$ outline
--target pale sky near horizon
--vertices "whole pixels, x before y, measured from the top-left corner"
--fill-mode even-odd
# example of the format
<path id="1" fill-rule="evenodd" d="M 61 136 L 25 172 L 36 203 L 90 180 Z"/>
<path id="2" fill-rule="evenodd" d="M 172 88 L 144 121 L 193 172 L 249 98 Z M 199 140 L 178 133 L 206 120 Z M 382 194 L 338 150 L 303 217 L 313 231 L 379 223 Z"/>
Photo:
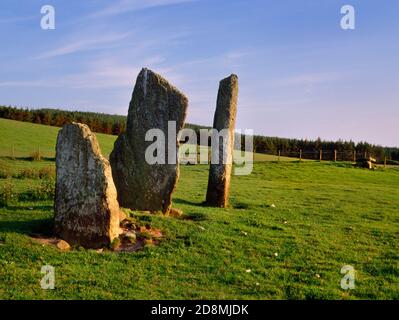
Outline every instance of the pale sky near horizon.
<path id="1" fill-rule="evenodd" d="M 238 74 L 240 86 L 237 129 L 254 129 L 255 134 L 294 138 L 366 141 L 387 146 L 399 146 L 399 0 L 302 0 L 139 0 L 90 0 L 80 1 L 42 0 L 1 0 L 0 5 L 0 38 L 2 44 L 0 54 L 0 104 L 34 108 L 45 107 L 119 114 L 126 114 L 137 74 L 143 66 L 162 74 L 189 97 L 188 123 L 212 125 L 219 80 L 233 73 Z M 356 15 L 356 30 L 341 30 L 341 7 L 346 4 L 354 6 Z M 48 4 L 55 7 L 56 30 L 41 30 L 41 7 Z"/>

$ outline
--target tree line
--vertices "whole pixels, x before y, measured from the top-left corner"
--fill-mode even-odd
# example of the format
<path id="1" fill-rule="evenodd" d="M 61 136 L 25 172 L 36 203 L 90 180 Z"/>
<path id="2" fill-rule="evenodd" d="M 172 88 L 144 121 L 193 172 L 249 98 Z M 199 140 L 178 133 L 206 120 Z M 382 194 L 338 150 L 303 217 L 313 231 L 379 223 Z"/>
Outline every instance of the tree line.
<path id="1" fill-rule="evenodd" d="M 371 156 L 381 162 L 387 158 L 388 162 L 396 163 L 399 159 L 399 148 L 385 147 L 364 142 L 356 143 L 352 141 L 326 141 L 319 138 L 315 140 L 299 139 L 293 139 L 255 135 L 254 138 L 254 152 L 268 154 L 278 154 L 298 157 L 300 153 L 304 159 L 318 159 L 322 150 L 324 160 L 334 160 L 336 151 L 338 155 L 338 160 L 352 160 L 355 152 L 355 157 Z M 69 111 L 54 109 L 39 109 L 19 108 L 8 106 L 0 106 L 0 118 L 4 118 L 14 120 L 61 127 L 68 123 L 75 122 L 83 123 L 88 125 L 92 131 L 99 133 L 118 135 L 126 130 L 126 116 L 105 114 L 92 112 Z M 192 124 L 186 124 L 185 128 L 193 129 L 196 132 L 199 144 L 199 129 L 210 129 L 208 127 Z M 241 136 L 243 149 L 245 145 L 244 142 L 245 136 Z"/>
<path id="2" fill-rule="evenodd" d="M 73 122 L 77 122 L 87 124 L 94 132 L 117 135 L 124 131 L 126 126 L 126 117 L 117 115 L 111 115 L 91 112 L 69 111 L 54 109 L 27 109 L 4 106 L 0 106 L 0 118 L 8 119 L 46 125 L 59 127 L 63 127 L 66 124 Z"/>

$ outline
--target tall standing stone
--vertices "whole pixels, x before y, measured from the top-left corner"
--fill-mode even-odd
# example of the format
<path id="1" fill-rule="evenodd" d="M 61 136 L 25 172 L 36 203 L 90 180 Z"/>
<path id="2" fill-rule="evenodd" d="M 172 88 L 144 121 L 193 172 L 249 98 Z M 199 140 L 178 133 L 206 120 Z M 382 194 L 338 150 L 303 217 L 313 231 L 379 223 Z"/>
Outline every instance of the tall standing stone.
<path id="1" fill-rule="evenodd" d="M 177 159 L 179 142 L 176 135 L 184 125 L 188 103 L 188 99 L 177 89 L 170 84 L 163 77 L 144 67 L 138 75 L 129 107 L 126 131 L 119 136 L 115 143 L 110 159 L 115 184 L 118 191 L 118 200 L 121 206 L 134 210 L 157 211 L 168 213 L 171 207 L 172 197 L 179 175 L 179 168 Z M 169 151 L 165 144 L 165 157 L 166 163 L 148 164 L 145 158 L 146 149 L 154 142 L 145 140 L 146 133 L 151 129 L 159 129 L 164 133 L 166 142 L 170 141 L 176 144 L 177 148 Z M 168 129 L 168 121 L 174 121 L 173 125 Z M 174 159 L 174 163 L 167 160 Z"/>
<path id="2" fill-rule="evenodd" d="M 120 211 L 115 187 L 112 177 L 111 168 L 107 159 L 102 156 L 98 142 L 95 136 L 86 125 L 75 123 L 65 125 L 58 134 L 56 150 L 56 186 L 54 227 L 56 235 L 74 245 L 79 245 L 90 248 L 98 248 L 109 245 L 120 233 L 119 223 Z"/>
<path id="3" fill-rule="evenodd" d="M 226 207 L 228 203 L 232 167 L 234 143 L 234 133 L 237 107 L 238 87 L 238 77 L 233 74 L 230 76 L 220 81 L 216 109 L 214 117 L 213 129 L 216 129 L 220 135 L 218 137 L 219 143 L 215 144 L 215 138 L 212 139 L 212 156 L 209 174 L 208 186 L 206 199 L 206 203 L 211 206 L 222 207 Z"/>

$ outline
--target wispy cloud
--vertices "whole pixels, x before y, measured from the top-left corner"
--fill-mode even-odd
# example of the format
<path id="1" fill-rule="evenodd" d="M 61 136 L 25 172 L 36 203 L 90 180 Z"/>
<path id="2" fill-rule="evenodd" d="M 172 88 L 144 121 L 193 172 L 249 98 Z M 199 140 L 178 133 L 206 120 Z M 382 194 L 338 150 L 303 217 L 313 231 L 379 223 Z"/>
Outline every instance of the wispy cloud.
<path id="1" fill-rule="evenodd" d="M 231 51 L 226 54 L 225 57 L 230 60 L 234 60 L 243 58 L 247 57 L 256 53 L 256 51 L 247 49 L 236 49 L 238 50 Z"/>
<path id="2" fill-rule="evenodd" d="M 145 0 L 147 1 L 139 0 L 121 0 L 113 2 L 113 4 L 106 7 L 94 13 L 89 16 L 90 18 L 94 18 L 115 15 L 123 13 L 141 10 L 151 8 L 180 4 L 189 2 L 198 1 L 196 0 Z"/>
<path id="3" fill-rule="evenodd" d="M 46 87 L 51 85 L 50 82 L 45 81 L 41 80 L 23 81 L 25 80 L 14 80 L 12 81 L 1 81 L 0 83 L 0 87 L 44 87 L 42 86 Z"/>
<path id="4" fill-rule="evenodd" d="M 274 85 L 281 86 L 286 86 L 307 85 L 313 85 L 331 82 L 336 81 L 342 79 L 343 75 L 339 73 L 335 72 L 326 72 L 322 73 L 310 73 L 297 75 L 279 79 L 274 82 Z"/>
<path id="5" fill-rule="evenodd" d="M 32 80 L 17 80 L 0 82 L 0 87 L 46 87 L 75 88 L 83 89 L 84 88 L 106 88 L 129 87 L 131 86 L 140 70 L 140 67 L 110 63 L 105 64 L 101 62 L 95 64 L 90 68 L 88 70 L 77 73 L 66 75 L 62 78 L 52 77 L 48 77 Z"/>
<path id="6" fill-rule="evenodd" d="M 83 39 L 79 39 L 67 44 L 61 46 L 57 48 L 43 53 L 36 57 L 38 59 L 45 59 L 57 57 L 75 53 L 79 52 L 105 48 L 110 46 L 117 42 L 126 38 L 131 34 L 128 32 L 124 33 L 114 33 L 106 34 L 96 38 L 94 37 Z"/>
<path id="7" fill-rule="evenodd" d="M 0 82 L 0 87 L 57 87 L 73 89 L 85 89 L 120 88 L 125 88 L 130 91 L 133 86 L 136 78 L 142 67 L 148 66 L 152 68 L 157 72 L 164 75 L 173 82 L 183 82 L 184 78 L 172 68 L 166 68 L 161 65 L 164 60 L 162 56 L 157 55 L 148 57 L 140 60 L 140 65 L 123 63 L 110 57 L 106 57 L 93 61 L 82 72 L 68 74 L 61 78 L 57 77 L 46 77 L 38 79 L 26 80 L 16 80 Z"/>
<path id="8" fill-rule="evenodd" d="M 29 15 L 31 16 L 20 17 L 16 17 L 8 18 L 10 17 L 4 18 L 6 17 L 0 17 L 0 23 L 12 23 L 14 24 L 22 22 L 31 21 L 35 19 L 38 19 L 38 15 Z"/>

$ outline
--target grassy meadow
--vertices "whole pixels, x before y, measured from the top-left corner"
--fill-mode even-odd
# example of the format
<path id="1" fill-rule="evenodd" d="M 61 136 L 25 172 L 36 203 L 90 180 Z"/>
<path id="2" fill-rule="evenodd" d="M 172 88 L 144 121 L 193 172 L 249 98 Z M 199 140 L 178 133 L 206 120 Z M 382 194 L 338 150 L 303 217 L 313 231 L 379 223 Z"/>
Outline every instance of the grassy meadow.
<path id="1" fill-rule="evenodd" d="M 181 166 L 181 176 L 173 199 L 174 207 L 183 210 L 184 215 L 179 218 L 128 212 L 142 224 L 149 223 L 165 233 L 159 245 L 146 247 L 141 251 L 130 253 L 100 252 L 79 248 L 66 252 L 35 242 L 29 235 L 50 232 L 53 213 L 53 200 L 22 197 L 0 208 L 0 299 L 399 299 L 399 169 L 395 167 L 373 171 L 355 168 L 349 163 L 340 163 L 290 160 L 277 162 L 274 156 L 255 155 L 254 171 L 249 176 L 232 176 L 231 205 L 227 210 L 202 206 L 206 194 L 208 171 L 208 165 Z M 0 119 L 0 188 L 12 184 L 15 193 L 23 195 L 41 185 L 43 180 L 31 173 L 54 171 L 54 153 L 57 128 Z M 41 267 L 47 264 L 55 267 L 56 281 L 54 290 L 44 290 L 40 288 Z M 343 276 L 340 272 L 343 265 L 352 265 L 356 271 L 355 290 L 343 290 L 339 284 Z M 97 134 L 104 155 L 108 155 L 112 149 L 115 137 Z M 26 157 L 38 148 L 47 157 L 40 161 L 31 161 Z M 12 147 L 19 152 L 14 160 L 9 157 Z"/>
<path id="2" fill-rule="evenodd" d="M 5 119 L 0 119 L 0 157 L 11 157 L 13 156 L 23 158 L 28 157 L 38 150 L 44 157 L 55 158 L 55 142 L 60 128 Z M 96 133 L 97 138 L 101 146 L 102 152 L 107 158 L 113 149 L 114 143 L 117 137 L 116 136 Z M 278 161 L 278 155 L 271 155 L 255 153 L 254 156 L 254 161 Z M 281 156 L 280 161 L 294 161 L 297 159 Z M 239 151 L 235 151 L 235 155 L 238 155 Z"/>

